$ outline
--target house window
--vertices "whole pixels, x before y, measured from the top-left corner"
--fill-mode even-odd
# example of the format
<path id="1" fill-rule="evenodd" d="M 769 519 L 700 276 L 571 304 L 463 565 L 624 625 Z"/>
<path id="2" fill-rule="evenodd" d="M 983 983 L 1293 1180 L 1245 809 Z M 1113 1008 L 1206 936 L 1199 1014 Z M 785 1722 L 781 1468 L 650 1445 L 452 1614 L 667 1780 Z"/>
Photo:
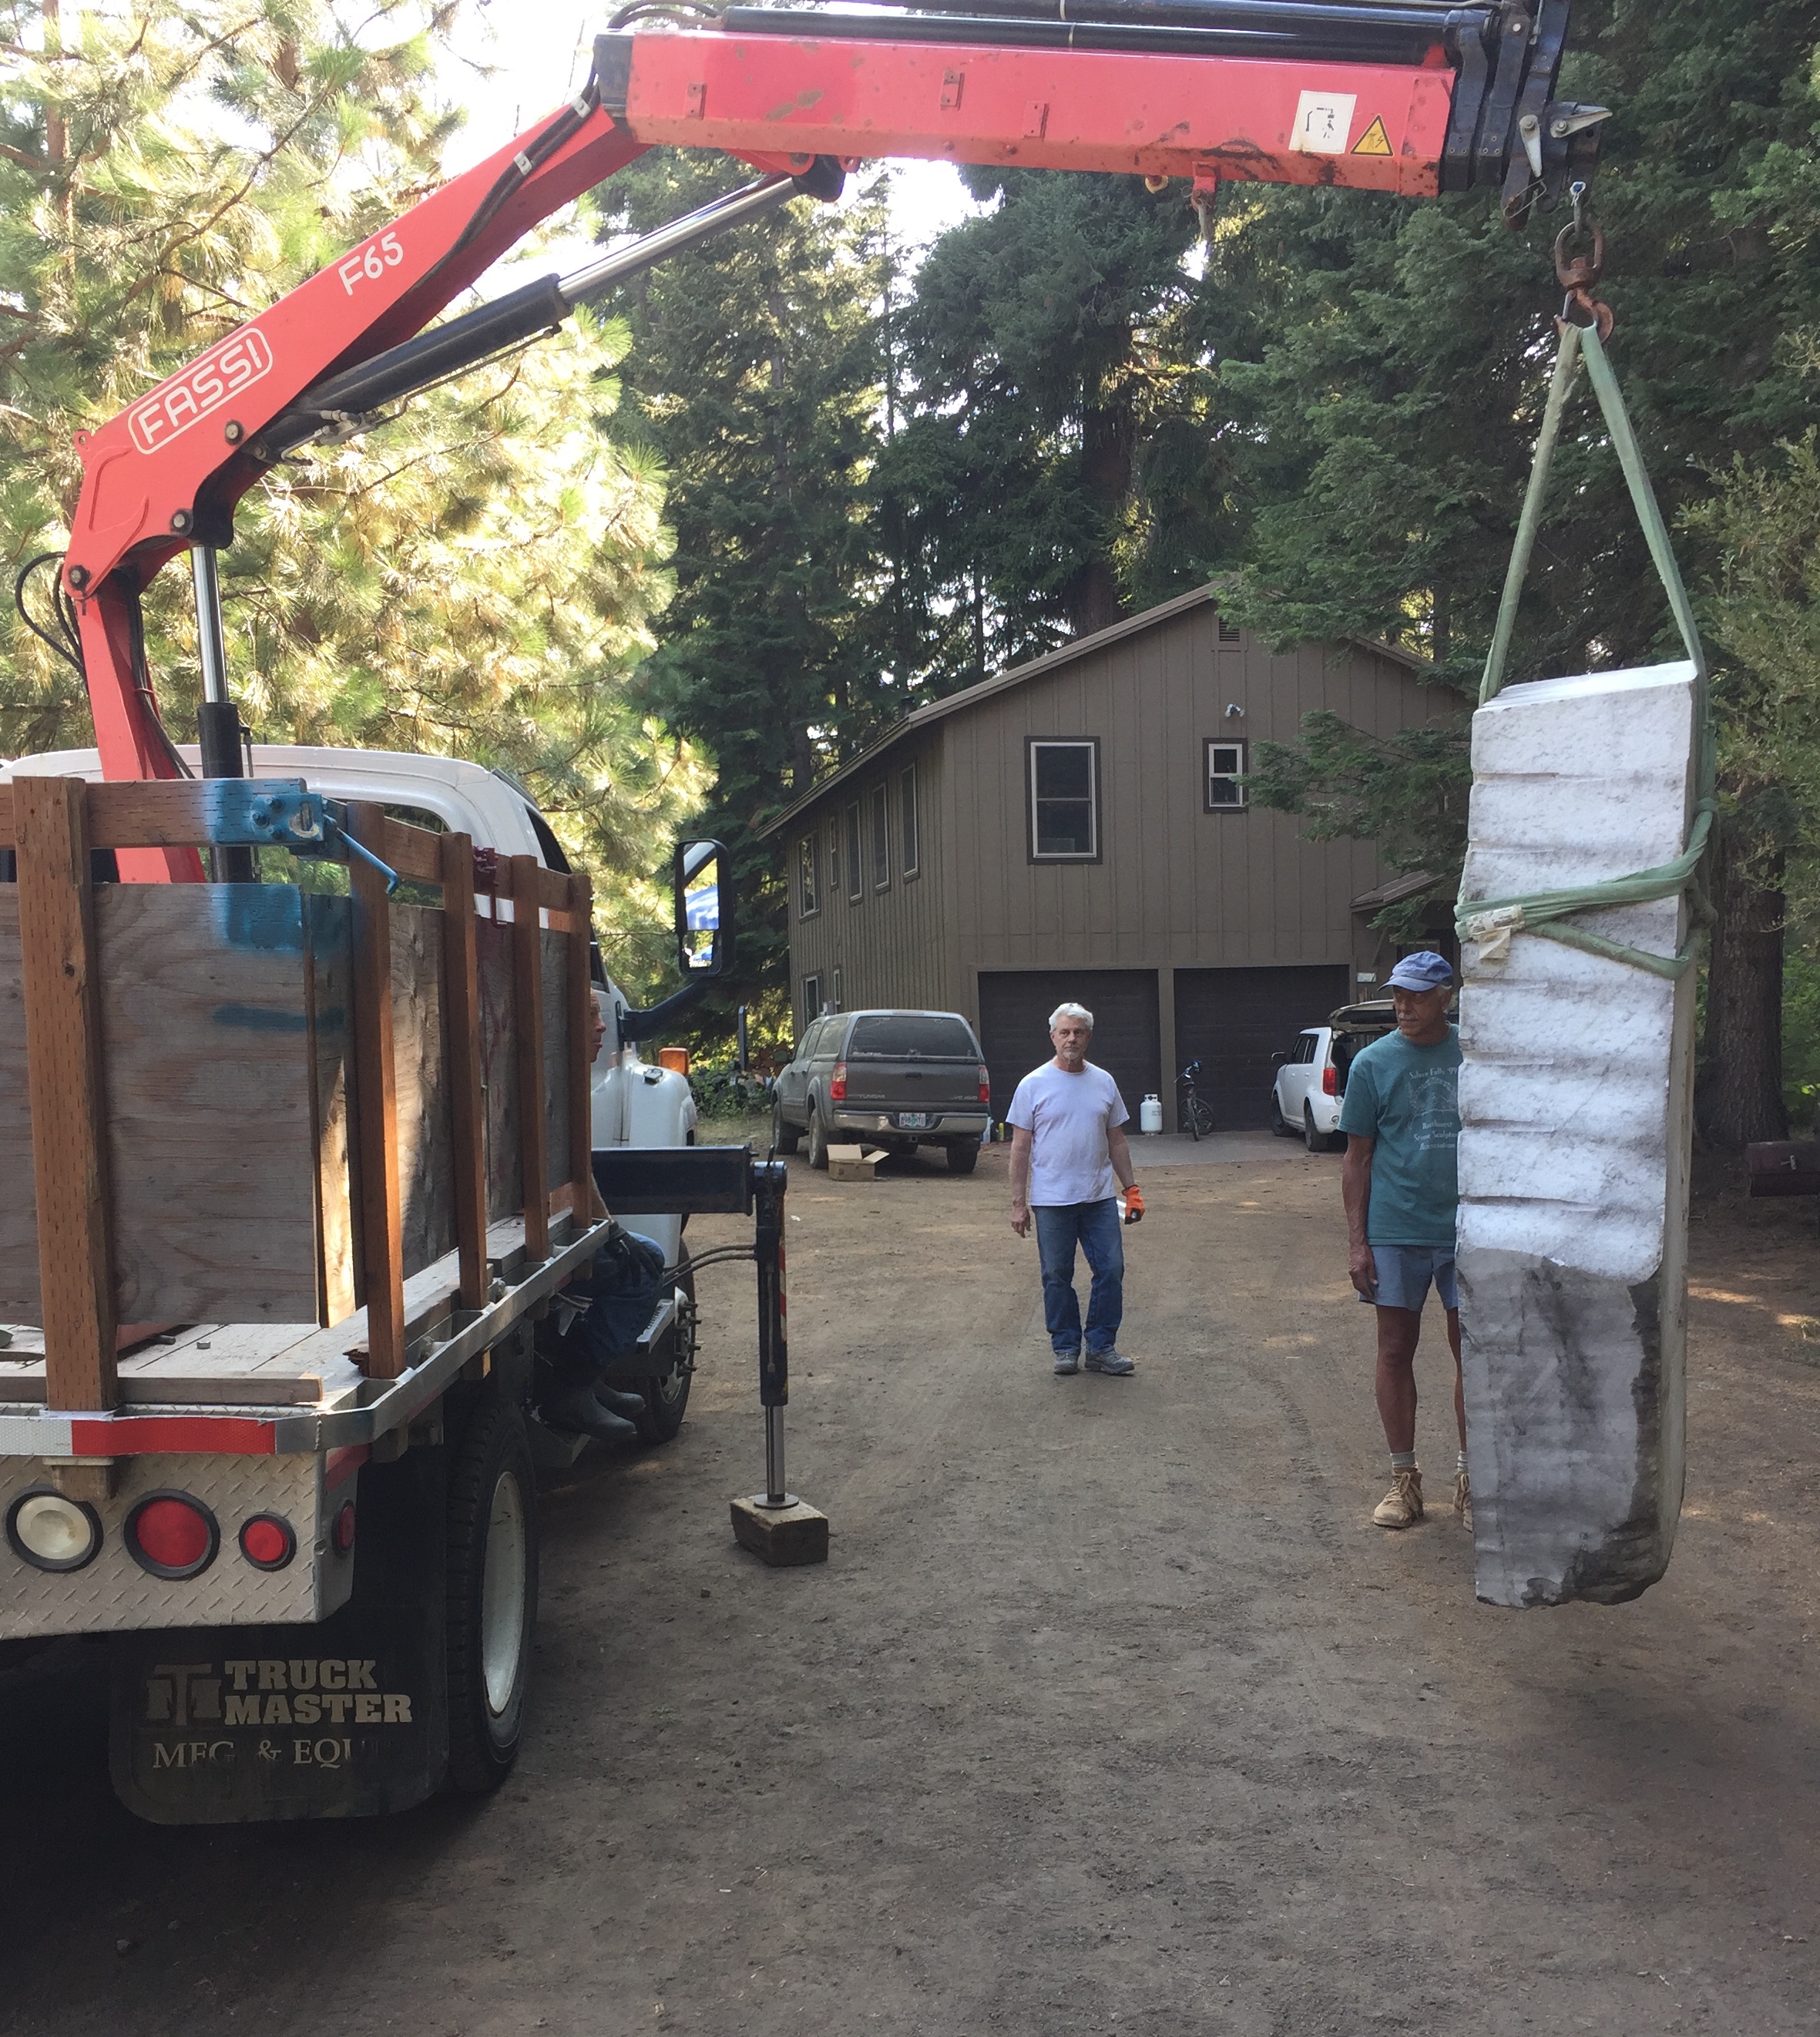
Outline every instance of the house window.
<path id="1" fill-rule="evenodd" d="M 1246 803 L 1245 788 L 1241 781 L 1247 768 L 1245 743 L 1210 739 L 1205 744 L 1205 811 L 1210 812 L 1241 810 Z"/>
<path id="2" fill-rule="evenodd" d="M 920 850 L 918 805 L 918 772 L 914 764 L 899 775 L 901 833 L 901 865 L 902 874 L 906 879 L 917 875 L 920 868 Z"/>
<path id="3" fill-rule="evenodd" d="M 801 838 L 799 845 L 798 895 L 799 916 L 807 918 L 819 912 L 818 869 L 818 838 L 812 833 Z"/>
<path id="4" fill-rule="evenodd" d="M 841 894 L 841 827 L 839 819 L 837 816 L 830 819 L 827 833 L 827 890 L 831 901 Z"/>
<path id="5" fill-rule="evenodd" d="M 804 978 L 802 1022 L 805 1036 L 821 1012 L 821 984 L 819 977 L 812 975 Z"/>
<path id="6" fill-rule="evenodd" d="M 1032 859 L 1038 860 L 1097 860 L 1099 856 L 1097 741 L 1031 742 L 1029 769 Z"/>
<path id="7" fill-rule="evenodd" d="M 834 1010 L 838 1013 L 843 1009 L 842 973 L 841 967 L 838 966 L 832 970 L 832 1003 Z"/>
<path id="8" fill-rule="evenodd" d="M 872 885 L 875 890 L 888 887 L 890 881 L 890 837 L 888 785 L 880 783 L 872 793 L 870 822 Z"/>
<path id="9" fill-rule="evenodd" d="M 863 873 L 861 819 L 860 806 L 856 803 L 846 807 L 845 827 L 847 875 L 847 895 L 850 902 L 858 902 L 863 894 Z"/>

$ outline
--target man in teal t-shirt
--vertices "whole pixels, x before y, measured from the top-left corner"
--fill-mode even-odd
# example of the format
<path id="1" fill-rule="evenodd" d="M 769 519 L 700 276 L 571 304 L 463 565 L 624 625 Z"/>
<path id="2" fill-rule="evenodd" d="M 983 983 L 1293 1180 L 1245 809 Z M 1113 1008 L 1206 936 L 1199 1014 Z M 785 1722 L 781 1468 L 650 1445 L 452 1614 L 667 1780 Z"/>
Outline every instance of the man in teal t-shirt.
<path id="1" fill-rule="evenodd" d="M 1348 1137 L 1342 1185 L 1349 1234 L 1349 1272 L 1360 1299 L 1375 1305 L 1377 1325 L 1376 1401 L 1391 1456 L 1392 1487 L 1372 1515 L 1378 1525 L 1406 1529 L 1424 1516 L 1421 1480 L 1414 1450 L 1417 1395 L 1413 1372 L 1422 1310 L 1432 1283 L 1443 1305 L 1455 1367 L 1455 1396 L 1459 1443 L 1454 1510 L 1470 1525 L 1455 1247 L 1457 1207 L 1458 1074 L 1462 1058 L 1457 1028 L 1447 1018 L 1453 971 L 1443 956 L 1426 951 L 1403 958 L 1389 976 L 1398 1028 L 1360 1052 L 1349 1069 L 1339 1128 Z"/>

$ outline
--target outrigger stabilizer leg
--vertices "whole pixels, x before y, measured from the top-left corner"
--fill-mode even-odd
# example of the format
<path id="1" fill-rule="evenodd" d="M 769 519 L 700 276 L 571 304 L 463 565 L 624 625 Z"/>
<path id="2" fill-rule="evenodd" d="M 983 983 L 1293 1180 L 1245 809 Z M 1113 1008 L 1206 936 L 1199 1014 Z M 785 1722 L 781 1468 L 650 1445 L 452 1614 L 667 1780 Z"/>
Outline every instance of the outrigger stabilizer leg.
<path id="1" fill-rule="evenodd" d="M 782 1161 L 755 1162 L 751 1170 L 755 1203 L 755 1253 L 758 1278 L 760 1400 L 764 1411 L 766 1488 L 763 1494 L 735 1498 L 731 1503 L 732 1523 L 736 1540 L 767 1563 L 779 1567 L 823 1562 L 827 1558 L 829 1525 L 827 1516 L 788 1491 L 785 1480 L 784 1412 L 788 1399 L 787 1314 L 783 1225 L 787 1170 Z"/>

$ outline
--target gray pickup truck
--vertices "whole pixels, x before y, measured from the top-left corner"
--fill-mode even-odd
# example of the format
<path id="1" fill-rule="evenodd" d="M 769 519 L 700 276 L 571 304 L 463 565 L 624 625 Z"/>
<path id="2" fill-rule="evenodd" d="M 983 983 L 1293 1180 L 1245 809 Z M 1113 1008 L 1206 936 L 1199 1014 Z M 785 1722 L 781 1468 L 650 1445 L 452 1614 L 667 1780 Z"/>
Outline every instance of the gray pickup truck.
<path id="1" fill-rule="evenodd" d="M 971 1173 L 989 1119 L 989 1081 L 984 1057 L 970 1022 L 958 1014 L 906 1010 L 832 1013 L 811 1023 L 789 1064 L 775 1078 L 773 1140 L 780 1153 L 794 1153 L 806 1134 L 810 1165 L 825 1170 L 830 1143 L 861 1143 L 905 1154 L 928 1143 L 943 1147 L 950 1172 Z"/>

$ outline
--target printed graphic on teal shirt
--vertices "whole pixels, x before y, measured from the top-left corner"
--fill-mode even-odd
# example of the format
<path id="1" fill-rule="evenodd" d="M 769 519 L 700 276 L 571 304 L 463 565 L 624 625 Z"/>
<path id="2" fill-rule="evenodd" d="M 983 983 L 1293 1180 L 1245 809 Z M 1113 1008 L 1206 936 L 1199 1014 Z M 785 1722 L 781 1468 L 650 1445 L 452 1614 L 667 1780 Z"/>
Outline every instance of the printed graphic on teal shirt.
<path id="1" fill-rule="evenodd" d="M 1421 1047 L 1392 1032 L 1363 1050 L 1350 1064 L 1339 1128 L 1374 1140 L 1367 1241 L 1373 1245 L 1453 1247 L 1458 1200 L 1458 1072 L 1462 1059 L 1457 1027 L 1450 1026 L 1446 1040 Z"/>

